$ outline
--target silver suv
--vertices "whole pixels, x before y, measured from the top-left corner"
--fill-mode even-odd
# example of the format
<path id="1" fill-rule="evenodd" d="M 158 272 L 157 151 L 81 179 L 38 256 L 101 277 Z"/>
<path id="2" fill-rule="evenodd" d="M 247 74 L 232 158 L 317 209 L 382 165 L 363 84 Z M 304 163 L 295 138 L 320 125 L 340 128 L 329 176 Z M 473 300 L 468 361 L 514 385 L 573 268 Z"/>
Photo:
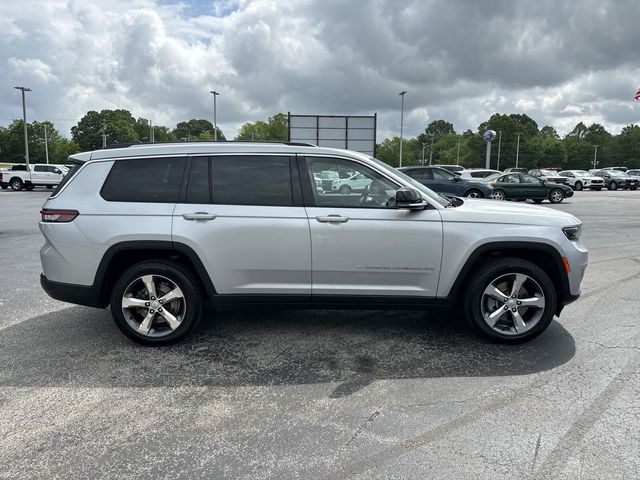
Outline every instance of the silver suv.
<path id="1" fill-rule="evenodd" d="M 159 345 L 177 342 L 194 329 L 200 320 L 205 299 L 218 309 L 232 307 L 331 308 L 354 307 L 370 309 L 461 307 L 472 328 L 492 340 L 510 343 L 528 340 L 540 334 L 565 305 L 578 297 L 589 254 L 580 241 L 581 222 L 570 214 L 541 207 L 476 199 L 444 198 L 383 162 L 359 153 L 300 144 L 226 143 L 141 144 L 72 155 L 73 169 L 43 206 L 40 227 L 46 242 L 41 250 L 42 286 L 52 298 L 104 309 L 109 303 L 115 323 L 126 336 L 142 344 Z M 368 180 L 362 188 L 345 193 L 317 187 L 317 179 L 332 171 L 337 179 L 360 174 Z"/>

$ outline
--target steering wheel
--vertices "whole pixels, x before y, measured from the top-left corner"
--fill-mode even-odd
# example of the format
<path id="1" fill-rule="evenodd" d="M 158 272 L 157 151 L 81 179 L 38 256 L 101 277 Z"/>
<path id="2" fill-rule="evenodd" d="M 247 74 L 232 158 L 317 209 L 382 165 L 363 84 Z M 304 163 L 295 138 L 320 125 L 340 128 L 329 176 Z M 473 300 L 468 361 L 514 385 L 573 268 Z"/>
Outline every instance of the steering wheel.
<path id="1" fill-rule="evenodd" d="M 366 205 L 368 198 L 370 190 L 370 188 L 371 182 L 364 187 L 363 191 L 359 200 L 359 205 L 362 206 L 362 205 Z"/>
<path id="2" fill-rule="evenodd" d="M 372 197 L 369 196 L 369 195 L 371 188 L 371 182 L 364 187 L 363 191 L 359 200 L 359 205 L 361 206 L 365 206 L 369 204 L 381 205 L 377 200 Z"/>

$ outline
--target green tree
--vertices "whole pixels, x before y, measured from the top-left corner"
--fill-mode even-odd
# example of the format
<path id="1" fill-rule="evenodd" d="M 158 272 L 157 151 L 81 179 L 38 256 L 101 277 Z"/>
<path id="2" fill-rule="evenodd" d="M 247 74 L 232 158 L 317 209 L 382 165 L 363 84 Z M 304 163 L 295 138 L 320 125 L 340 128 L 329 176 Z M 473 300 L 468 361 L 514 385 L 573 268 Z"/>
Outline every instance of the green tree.
<path id="1" fill-rule="evenodd" d="M 393 137 L 391 138 L 385 138 L 381 143 L 376 145 L 376 157 L 389 165 L 396 167 L 399 166 L 400 142 L 400 137 Z M 416 139 L 403 139 L 402 143 L 403 147 L 402 157 L 403 159 L 402 165 L 405 166 L 417 164 L 416 157 L 417 142 Z"/>
<path id="2" fill-rule="evenodd" d="M 102 137 L 103 127 L 106 134 L 106 144 L 123 143 L 134 143 L 141 140 L 136 131 L 136 121 L 128 110 L 120 109 L 117 110 L 88 111 L 81 119 L 76 126 L 72 127 L 71 131 L 73 141 L 78 144 L 83 151 L 94 150 L 102 148 Z"/>
<path id="3" fill-rule="evenodd" d="M 209 139 L 213 140 L 213 134 L 214 128 L 212 123 L 205 119 L 191 119 L 187 121 L 178 123 L 173 133 L 177 141 L 184 140 Z M 222 141 L 226 139 L 219 127 L 217 129 L 217 139 Z M 206 131 L 212 136 L 203 135 Z"/>
<path id="4" fill-rule="evenodd" d="M 240 141 L 288 141 L 288 118 L 286 114 L 282 113 L 277 113 L 266 121 L 258 121 L 254 123 L 249 122 L 242 125 L 234 140 Z"/>
<path id="5" fill-rule="evenodd" d="M 430 136 L 435 133 L 436 136 L 451 135 L 456 134 L 453 124 L 442 119 L 438 119 L 433 121 L 428 124 L 425 130 L 425 135 Z"/>
<path id="6" fill-rule="evenodd" d="M 541 128 L 540 133 L 543 137 L 548 138 L 558 139 L 560 138 L 555 128 L 554 129 L 553 127 L 548 125 Z"/>
<path id="7" fill-rule="evenodd" d="M 31 163 L 46 163 L 45 142 L 45 126 L 47 131 L 47 142 L 50 163 L 66 163 L 69 155 L 79 151 L 79 146 L 73 142 L 61 136 L 52 122 L 46 121 L 42 122 L 34 121 L 28 125 L 29 154 Z M 0 128 L 0 160 L 9 162 L 25 163 L 23 120 L 14 120 L 7 128 Z"/>

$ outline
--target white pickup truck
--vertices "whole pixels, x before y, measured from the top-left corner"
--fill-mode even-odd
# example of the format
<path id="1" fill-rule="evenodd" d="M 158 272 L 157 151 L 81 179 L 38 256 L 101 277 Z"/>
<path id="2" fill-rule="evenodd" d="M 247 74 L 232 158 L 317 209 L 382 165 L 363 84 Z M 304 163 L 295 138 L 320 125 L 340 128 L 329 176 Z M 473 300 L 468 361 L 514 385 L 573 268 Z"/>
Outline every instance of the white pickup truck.
<path id="1" fill-rule="evenodd" d="M 64 176 L 69 171 L 66 167 L 61 165 L 41 164 L 30 164 L 28 172 L 25 164 L 15 164 L 10 169 L 0 170 L 0 186 L 3 190 L 9 187 L 16 191 L 24 190 L 31 190 L 37 186 L 45 186 L 50 189 L 59 184 Z"/>

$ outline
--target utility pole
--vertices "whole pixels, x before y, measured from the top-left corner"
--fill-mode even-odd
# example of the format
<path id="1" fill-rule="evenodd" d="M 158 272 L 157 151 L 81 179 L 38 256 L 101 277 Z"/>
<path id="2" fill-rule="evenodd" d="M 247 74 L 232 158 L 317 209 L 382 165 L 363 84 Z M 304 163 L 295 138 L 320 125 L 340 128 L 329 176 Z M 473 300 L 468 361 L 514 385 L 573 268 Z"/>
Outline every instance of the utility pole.
<path id="1" fill-rule="evenodd" d="M 154 138 L 154 132 L 151 119 L 149 119 L 149 130 L 150 128 L 149 137 L 149 141 L 150 143 L 154 143 L 155 139 Z"/>
<path id="2" fill-rule="evenodd" d="M 517 137 L 517 141 L 516 158 L 515 165 L 516 169 L 518 166 L 519 156 L 519 152 L 520 136 L 523 134 L 521 133 L 517 133 L 515 134 Z"/>
<path id="3" fill-rule="evenodd" d="M 597 159 L 597 150 L 599 145 L 594 145 L 595 150 L 594 153 L 593 168 L 596 169 Z"/>
<path id="4" fill-rule="evenodd" d="M 500 130 L 498 131 L 499 135 L 499 140 L 497 157 L 497 161 L 496 170 L 499 170 L 500 160 L 501 145 L 501 141 L 502 131 Z"/>
<path id="5" fill-rule="evenodd" d="M 29 160 L 28 139 L 28 132 L 26 118 L 25 93 L 25 92 L 32 91 L 30 88 L 22 86 L 16 86 L 15 89 L 21 90 L 22 98 L 23 118 L 25 149 L 25 163 L 27 171 L 29 171 Z"/>
<path id="6" fill-rule="evenodd" d="M 432 165 L 432 161 L 433 147 L 435 135 L 436 132 L 432 132 L 432 138 L 430 148 L 429 165 Z"/>
<path id="7" fill-rule="evenodd" d="M 427 144 L 426 143 L 422 143 L 422 160 L 421 165 L 424 166 L 425 156 L 425 148 Z"/>
<path id="8" fill-rule="evenodd" d="M 48 143 L 47 130 L 47 126 L 45 122 L 44 127 L 44 132 L 45 148 L 46 164 L 49 164 L 49 160 Z"/>
<path id="9" fill-rule="evenodd" d="M 458 139 L 457 152 L 456 165 L 459 165 L 460 150 L 461 138 L 460 136 Z"/>
<path id="10" fill-rule="evenodd" d="M 407 92 L 408 91 L 401 91 L 398 95 L 402 96 L 401 97 L 401 115 L 400 136 L 400 141 L 399 162 L 399 167 L 402 167 L 402 163 L 403 141 L 403 119 L 404 101 L 404 97 Z"/>
<path id="11" fill-rule="evenodd" d="M 212 90 L 210 93 L 213 94 L 214 104 L 214 141 L 217 141 L 217 108 L 216 97 L 221 94 L 220 93 Z"/>
<path id="12" fill-rule="evenodd" d="M 103 119 L 101 131 L 102 141 L 102 147 L 103 149 L 106 148 L 106 136 L 107 138 L 106 131 L 106 123 Z"/>

